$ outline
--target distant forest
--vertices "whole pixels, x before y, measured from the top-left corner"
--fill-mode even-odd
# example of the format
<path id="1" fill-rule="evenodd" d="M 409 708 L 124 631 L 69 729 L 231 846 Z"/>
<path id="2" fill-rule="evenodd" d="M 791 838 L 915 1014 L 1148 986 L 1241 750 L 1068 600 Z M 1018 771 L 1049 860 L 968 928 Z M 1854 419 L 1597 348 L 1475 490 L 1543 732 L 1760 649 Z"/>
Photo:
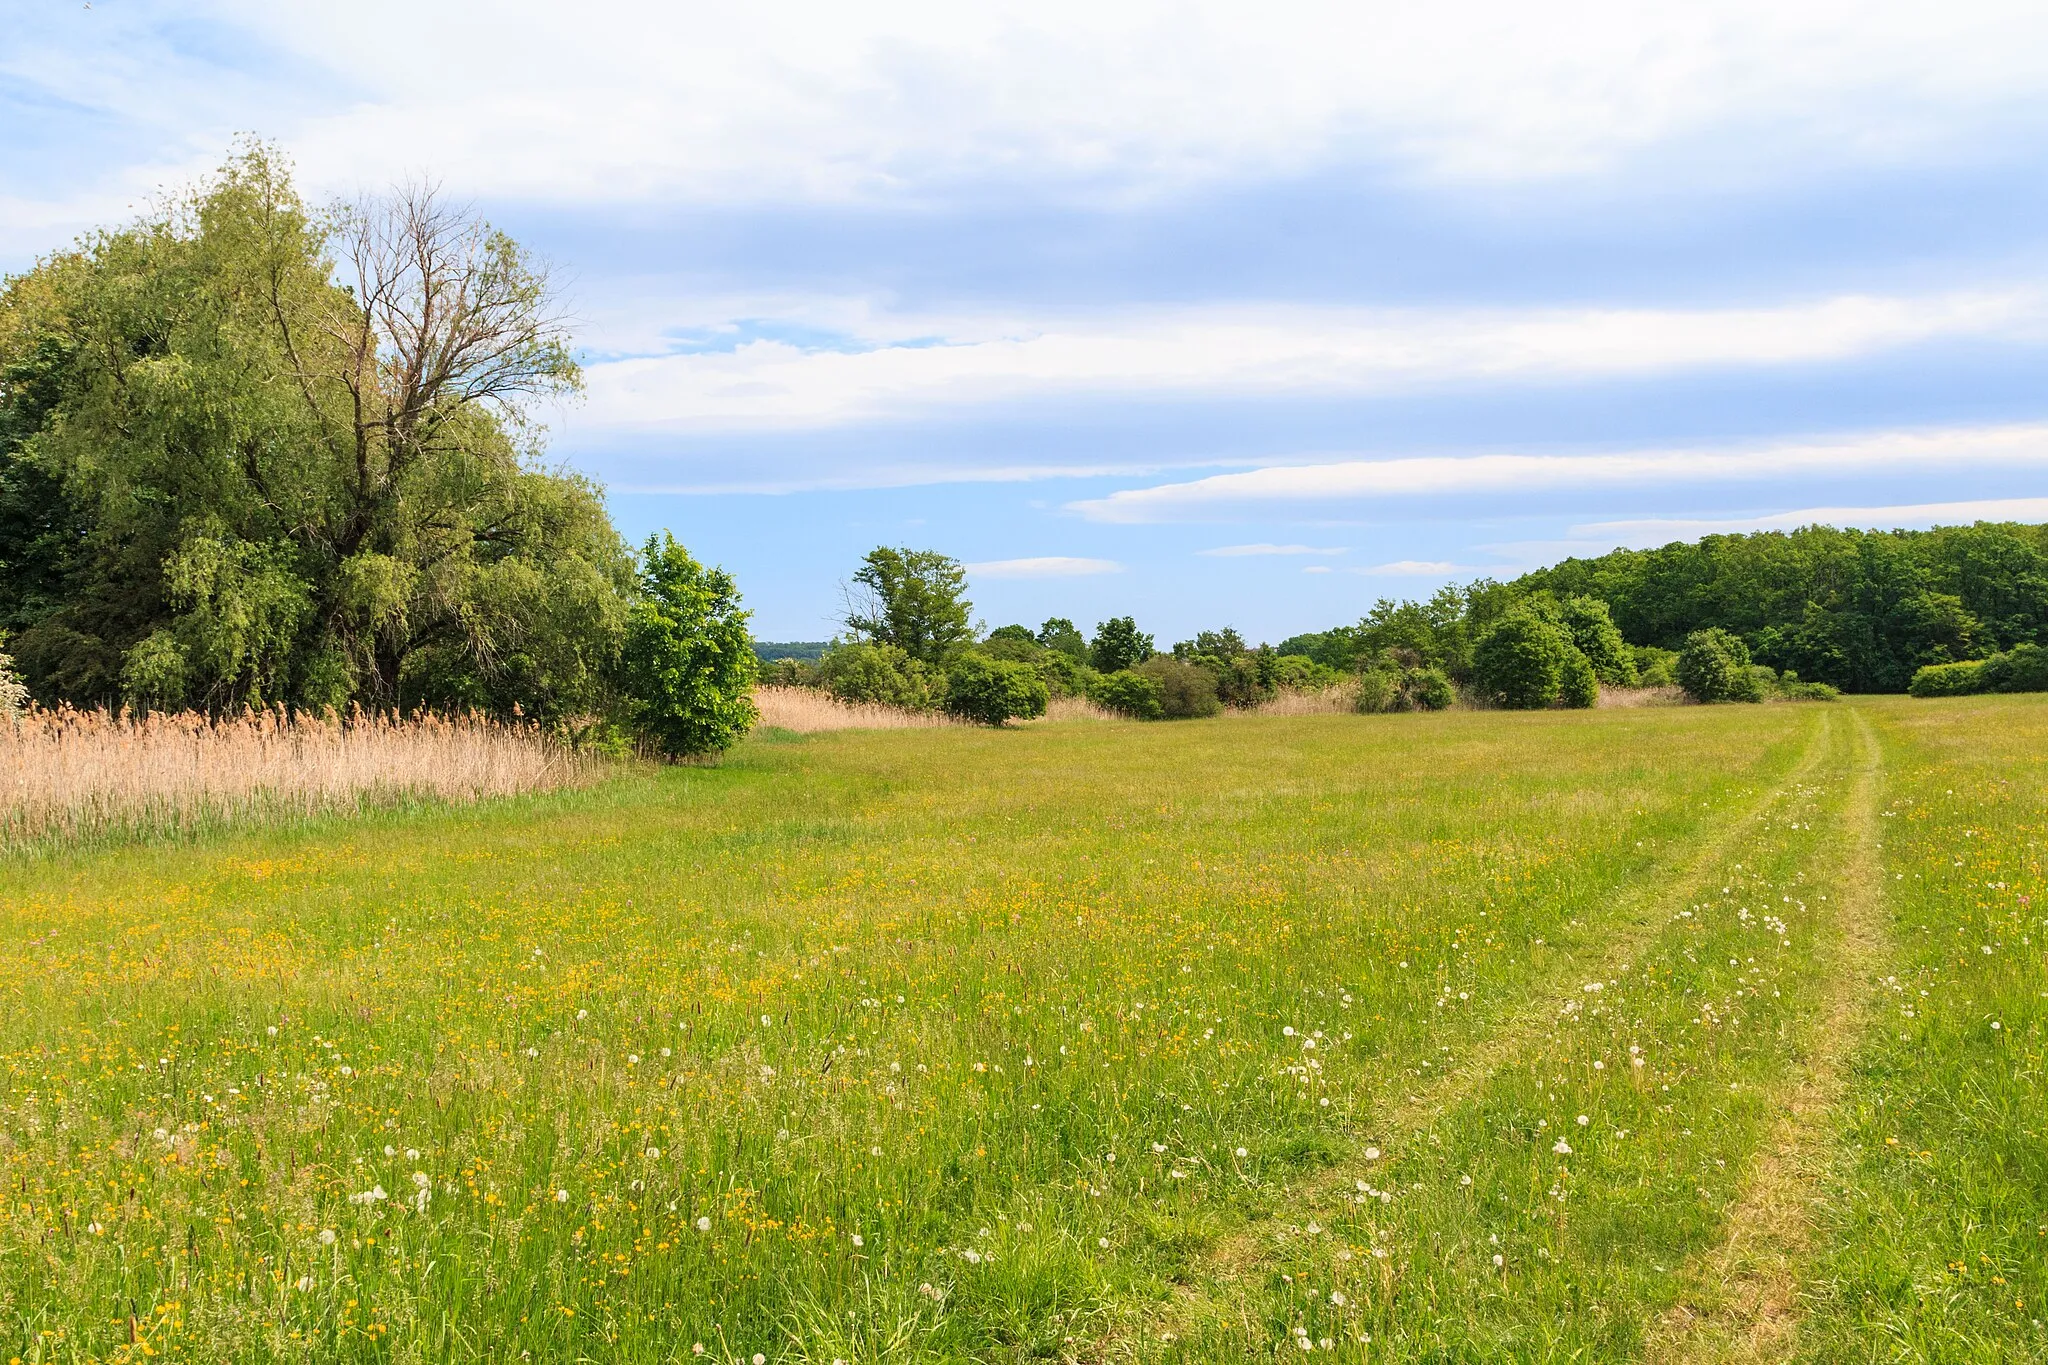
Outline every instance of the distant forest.
<path id="1" fill-rule="evenodd" d="M 2002 523 L 1920 530 L 1870 531 L 1813 526 L 1793 531 L 1713 536 L 1648 550 L 1619 550 L 1593 559 L 1569 559 L 1497 587 L 1509 600 L 1547 593 L 1558 599 L 1582 596 L 1603 600 L 1628 644 L 1676 650 L 1693 631 L 1717 626 L 1742 639 L 1756 662 L 1849 692 L 1902 692 L 1922 666 L 1984 658 L 2022 644 L 2048 645 L 2048 526 Z M 1396 640 L 1380 640 L 1402 616 L 1423 610 L 1419 604 L 1382 603 L 1360 625 L 1289 639 L 1277 648 L 1340 669 Z M 1494 595 L 1494 585 L 1480 584 L 1469 593 L 1480 602 Z"/>

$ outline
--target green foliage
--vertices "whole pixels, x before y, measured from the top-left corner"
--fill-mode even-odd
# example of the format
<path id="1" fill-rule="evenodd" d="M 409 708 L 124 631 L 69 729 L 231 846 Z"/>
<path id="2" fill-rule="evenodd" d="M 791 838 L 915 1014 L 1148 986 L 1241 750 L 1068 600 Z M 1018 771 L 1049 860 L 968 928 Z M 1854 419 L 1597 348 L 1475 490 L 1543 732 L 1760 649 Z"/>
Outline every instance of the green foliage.
<path id="1" fill-rule="evenodd" d="M 1638 685 L 1644 687 L 1668 687 L 1677 685 L 1676 668 L 1678 652 L 1651 645 L 1635 645 L 1631 650 L 1636 667 Z"/>
<path id="2" fill-rule="evenodd" d="M 1564 628 L 1530 610 L 1513 610 L 1499 617 L 1480 635 L 1472 655 L 1472 676 L 1475 689 L 1487 702 L 1512 709 L 1546 708 L 1557 700 L 1568 657 L 1577 652 Z"/>
<path id="3" fill-rule="evenodd" d="M 1098 672 L 1109 674 L 1131 669 L 1151 658 L 1155 652 L 1153 637 L 1139 631 L 1132 617 L 1124 616 L 1098 624 L 1095 637 L 1090 646 L 1090 663 Z"/>
<path id="4" fill-rule="evenodd" d="M 954 714 L 989 726 L 1000 726 L 1010 719 L 1028 719 L 1044 715 L 1049 697 L 1047 685 L 1037 670 L 1029 665 L 992 658 L 978 653 L 966 653 L 956 658 L 947 673 L 947 709 Z"/>
<path id="5" fill-rule="evenodd" d="M 2048 692 L 2048 649 L 2031 643 L 2024 643 L 1984 660 L 1982 667 L 1982 690 L 1991 693 Z"/>
<path id="6" fill-rule="evenodd" d="M 1795 531 L 1719 536 L 1642 551 L 1622 550 L 1592 560 L 1569 560 L 1516 581 L 1517 590 L 1591 595 L 1607 602 L 1626 639 L 1675 648 L 1691 632 L 1711 625 L 1743 637 L 1758 661 L 1849 692 L 1904 691 L 1917 669 L 2030 642 L 2048 644 L 2048 526 L 1980 523 L 1923 532 L 1846 530 L 1815 526 Z"/>
<path id="7" fill-rule="evenodd" d="M 940 664 L 957 649 L 972 643 L 971 604 L 965 597 L 965 570 L 958 561 L 934 551 L 881 547 L 870 552 L 854 575 L 845 624 L 858 641 L 893 647 L 924 664 Z"/>
<path id="8" fill-rule="evenodd" d="M 759 715 L 750 696 L 758 668 L 735 583 L 723 570 L 703 568 L 666 532 L 649 539 L 641 554 L 640 592 L 628 615 L 621 665 L 634 723 L 671 758 L 722 752 L 744 735 Z"/>
<path id="9" fill-rule="evenodd" d="M 558 722 L 604 708 L 632 588 L 632 561 L 587 481 L 541 469 L 528 415 L 534 403 L 575 390 L 580 380 L 539 268 L 503 235 L 418 193 L 318 216 L 308 213 L 272 152 L 250 144 L 212 179 L 130 227 L 99 233 L 8 282 L 0 307 L 0 613 L 36 694 L 77 704 L 364 706 L 473 708 Z"/>
<path id="10" fill-rule="evenodd" d="M 1021 663 L 1037 663 L 1048 653 L 1037 641 L 1034 634 L 1023 626 L 1007 626 L 993 632 L 975 648 L 987 657 Z"/>
<path id="11" fill-rule="evenodd" d="M 1035 661 L 1035 665 L 1053 697 L 1090 696 L 1097 673 L 1088 664 L 1061 650 L 1045 649 Z"/>
<path id="12" fill-rule="evenodd" d="M 1403 680 L 1403 688 L 1413 709 L 1425 711 L 1439 711 L 1447 709 L 1456 702 L 1456 691 L 1451 679 L 1442 669 L 1434 667 L 1423 667 L 1407 670 Z"/>
<path id="13" fill-rule="evenodd" d="M 1577 647 L 1564 652 L 1559 673 L 1558 702 L 1568 709 L 1584 709 L 1594 707 L 1598 702 L 1600 682 L 1592 662 Z"/>
<path id="14" fill-rule="evenodd" d="M 1276 689 L 1277 657 L 1271 649 L 1251 650 L 1236 629 L 1226 627 L 1222 631 L 1201 631 L 1193 640 L 1177 643 L 1171 652 L 1175 659 L 1198 666 L 1210 673 L 1218 700 L 1224 705 L 1241 708 L 1253 706 L 1271 697 Z"/>
<path id="15" fill-rule="evenodd" d="M 1164 717 L 1162 688 L 1153 678 L 1128 670 L 1122 670 L 1097 677 L 1089 693 L 1090 698 L 1098 705 L 1122 715 L 1139 720 L 1156 720 Z"/>
<path id="16" fill-rule="evenodd" d="M 780 657 L 761 664 L 759 679 L 760 685 L 776 687 L 821 687 L 816 663 L 793 657 Z"/>
<path id="17" fill-rule="evenodd" d="M 1155 655 L 1132 670 L 1155 683 L 1159 693 L 1162 713 L 1165 719 L 1205 718 L 1219 714 L 1224 706 L 1217 693 L 1215 676 L 1209 669 L 1166 655 Z"/>
<path id="18" fill-rule="evenodd" d="M 1584 656 L 1600 684 L 1615 687 L 1638 686 L 1639 676 L 1634 653 L 1624 642 L 1605 602 L 1589 596 L 1576 595 L 1559 602 L 1559 618 L 1580 654 Z"/>
<path id="19" fill-rule="evenodd" d="M 2048 692 L 2048 650 L 2031 643 L 2024 643 L 1983 660 L 1926 666 L 1917 671 L 1909 687 L 1910 694 L 1917 697 L 1955 696 L 1982 693 Z"/>
<path id="20" fill-rule="evenodd" d="M 815 683 L 842 702 L 880 704 L 916 711 L 938 710 L 944 694 L 944 676 L 893 645 L 852 642 L 837 644 L 825 652 L 815 667 Z"/>
<path id="21" fill-rule="evenodd" d="M 1039 644 L 1046 649 L 1065 655 L 1079 664 L 1088 661 L 1089 651 L 1086 639 L 1071 620 L 1066 618 L 1049 618 L 1042 625 L 1036 637 Z"/>
<path id="22" fill-rule="evenodd" d="M 1387 650 L 1358 675 L 1354 700 L 1355 709 L 1364 714 L 1445 710 L 1456 701 L 1455 685 L 1440 667 L 1405 664 L 1402 659 L 1414 657 L 1405 651 Z"/>
<path id="23" fill-rule="evenodd" d="M 1679 686 L 1697 702 L 1761 701 L 1758 682 L 1752 673 L 1749 650 L 1740 638 L 1717 626 L 1693 632 L 1685 639 L 1674 671 Z"/>
<path id="24" fill-rule="evenodd" d="M 1340 669 L 1324 666 L 1307 655 L 1282 653 L 1275 651 L 1271 664 L 1274 687 L 1298 691 L 1314 691 L 1336 686 L 1344 680 L 1345 674 Z"/>

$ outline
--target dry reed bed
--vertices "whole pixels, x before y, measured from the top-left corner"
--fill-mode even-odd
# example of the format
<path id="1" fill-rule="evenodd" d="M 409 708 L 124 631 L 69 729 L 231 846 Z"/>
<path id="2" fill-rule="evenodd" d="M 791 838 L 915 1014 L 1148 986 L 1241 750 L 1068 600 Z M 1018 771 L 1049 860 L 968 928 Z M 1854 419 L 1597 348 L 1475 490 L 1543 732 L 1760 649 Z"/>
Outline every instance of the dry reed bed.
<path id="1" fill-rule="evenodd" d="M 394 719 L 362 715 L 341 719 L 258 712 L 218 719 L 192 713 L 140 716 L 34 708 L 0 725 L 0 846 L 69 841 L 110 833 L 166 833 L 246 820 L 308 817 L 421 799 L 469 801 L 563 786 L 588 780 L 601 765 L 599 759 L 574 753 L 533 727 L 511 726 L 475 717 Z"/>
<path id="2" fill-rule="evenodd" d="M 951 717 L 937 713 L 916 712 L 877 703 L 852 703 L 840 701 L 823 691 L 799 687 L 761 687 L 753 693 L 762 725 L 802 733 L 855 729 L 931 728 L 960 724 Z"/>

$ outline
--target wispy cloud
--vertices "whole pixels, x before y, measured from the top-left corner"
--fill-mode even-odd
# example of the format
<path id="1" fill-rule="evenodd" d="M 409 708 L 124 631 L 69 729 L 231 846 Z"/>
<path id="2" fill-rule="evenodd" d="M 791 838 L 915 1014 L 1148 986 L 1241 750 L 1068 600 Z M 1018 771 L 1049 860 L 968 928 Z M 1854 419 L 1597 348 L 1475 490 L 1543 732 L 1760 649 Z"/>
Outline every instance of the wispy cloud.
<path id="1" fill-rule="evenodd" d="M 1055 0 L 933 7 L 915 2 L 708 7 L 625 1 L 590 12 L 541 0 L 503 0 L 481 26 L 467 6 L 418 0 L 357 0 L 343 26 L 316 8 L 227 0 L 201 5 L 142 1 L 24 17 L 8 75 L 76 107 L 161 121 L 189 136 L 203 120 L 225 133 L 286 109 L 300 155 L 329 183 L 381 178 L 393 163 L 461 168 L 461 190 L 535 200 L 853 199 L 1005 176 L 1071 184 L 1073 193 L 1132 195 L 1232 178 L 1288 176 L 1314 164 L 1366 156 L 1427 180 L 1518 182 L 1595 175 L 1659 149 L 1705 161 L 1732 145 L 1754 176 L 1827 158 L 1878 162 L 1939 153 L 2038 108 L 2048 81 L 2048 20 L 2037 5 L 1984 0 L 1930 7 L 1918 0 L 1718 0 L 1707 20 L 1687 8 L 1569 0 L 1535 8 L 1500 0 L 1444 6 L 1161 4 L 1111 5 Z M 323 109 L 300 108 L 317 71 L 341 90 Z M 223 87 L 268 81 L 225 109 Z"/>
<path id="2" fill-rule="evenodd" d="M 1443 576 L 1465 571 L 1459 566 L 1449 561 L 1431 561 L 1401 560 L 1359 569 L 1354 571 L 1366 575 L 1411 576 Z"/>
<path id="3" fill-rule="evenodd" d="M 2048 496 L 1866 507 L 1843 506 L 1817 507 L 1760 516 L 1711 519 L 1691 518 L 1658 518 L 1596 522 L 1571 527 L 1570 536 L 1595 540 L 1611 537 L 1618 542 L 1658 544 L 1712 534 L 1791 529 L 1811 525 L 1884 529 L 1966 524 L 1978 521 L 2048 522 Z"/>
<path id="4" fill-rule="evenodd" d="M 1944 337 L 2031 339 L 2048 336 L 2048 297 L 2029 289 L 1897 297 L 1845 296 L 1759 308 L 1361 309 L 1228 306 L 1137 311 L 1111 316 L 902 317 L 873 319 L 866 335 L 822 347 L 762 338 L 721 350 L 612 360 L 589 367 L 586 423 L 603 430 L 696 430 L 827 427 L 1065 395 L 1374 395 L 1438 385 L 1629 377 L 1711 367 L 1763 367 L 1845 360 Z"/>
<path id="5" fill-rule="evenodd" d="M 1210 557 L 1311 556 L 1335 556 L 1348 553 L 1348 547 L 1317 547 L 1295 544 L 1252 543 L 1217 547 L 1196 552 L 1199 556 Z"/>
<path id="6" fill-rule="evenodd" d="M 965 566 L 969 576 L 987 579 L 1035 579 L 1081 577 L 1121 572 L 1124 566 L 1113 560 L 1080 557 L 1044 556 L 972 563 Z"/>
<path id="7" fill-rule="evenodd" d="M 1270 515 L 1276 508 L 1327 514 L 1334 503 L 1362 504 L 1426 495 L 1498 495 L 1547 490 L 1784 480 L 1804 476 L 1997 467 L 2048 467 L 2048 425 L 2025 424 L 1922 432 L 1896 432 L 1834 440 L 1704 449 L 1668 449 L 1592 455 L 1497 455 L 1356 460 L 1273 467 L 1119 492 L 1069 504 L 1069 509 L 1092 520 L 1124 523 L 1212 519 L 1255 509 Z"/>

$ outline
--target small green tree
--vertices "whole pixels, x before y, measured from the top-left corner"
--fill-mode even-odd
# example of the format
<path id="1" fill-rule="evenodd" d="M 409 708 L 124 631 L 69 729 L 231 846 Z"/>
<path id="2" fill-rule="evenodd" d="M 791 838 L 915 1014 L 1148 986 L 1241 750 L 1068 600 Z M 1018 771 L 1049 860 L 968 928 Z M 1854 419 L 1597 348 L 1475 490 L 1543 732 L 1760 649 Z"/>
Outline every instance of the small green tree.
<path id="1" fill-rule="evenodd" d="M 1597 704 L 1599 693 L 1599 679 L 1593 664 L 1582 651 L 1575 647 L 1565 653 L 1560 671 L 1558 697 L 1560 704 L 1568 708 L 1577 709 L 1591 708 Z"/>
<path id="2" fill-rule="evenodd" d="M 1434 667 L 1410 669 L 1403 680 L 1403 688 L 1416 710 L 1439 711 L 1449 708 L 1456 700 L 1456 692 L 1451 680 L 1442 669 Z"/>
<path id="3" fill-rule="evenodd" d="M 1559 608 L 1560 619 L 1580 653 L 1585 656 L 1599 683 L 1617 687 L 1635 687 L 1639 681 L 1635 653 L 1626 643 L 1611 617 L 1608 604 L 1599 598 L 1581 595 L 1565 598 Z"/>
<path id="4" fill-rule="evenodd" d="M 1740 638 L 1719 627 L 1709 627 L 1689 634 L 1685 639 L 1674 670 L 1678 685 L 1695 700 L 1703 703 L 1762 699 L 1753 695 L 1755 688 L 1749 672 L 1751 664 L 1748 648 Z"/>
<path id="5" fill-rule="evenodd" d="M 1050 692 L 1037 670 L 1028 664 L 1005 661 L 971 653 L 959 656 L 948 671 L 947 709 L 954 714 L 988 726 L 1000 726 L 1010 719 L 1028 719 L 1044 715 Z"/>
<path id="6" fill-rule="evenodd" d="M 1217 693 L 1215 676 L 1209 669 L 1165 655 L 1155 655 L 1132 671 L 1152 680 L 1159 689 L 1163 716 L 1169 719 L 1204 718 L 1218 715 L 1224 706 Z"/>
<path id="7" fill-rule="evenodd" d="M 838 700 L 859 704 L 877 704 L 917 711 L 936 710 L 943 695 L 943 678 L 896 646 L 855 642 L 834 645 L 821 656 L 816 667 L 817 683 Z"/>
<path id="8" fill-rule="evenodd" d="M 638 597 L 629 610 L 622 659 L 623 681 L 635 724 L 671 758 L 724 751 L 745 734 L 759 715 L 750 695 L 758 667 L 735 582 L 724 570 L 701 567 L 667 532 L 649 539 L 642 553 Z"/>
<path id="9" fill-rule="evenodd" d="M 1131 669 L 1151 658 L 1155 652 L 1153 637 L 1138 630 L 1133 617 L 1126 616 L 1098 624 L 1095 637 L 1090 647 L 1090 662 L 1100 672 L 1107 674 Z"/>
<path id="10" fill-rule="evenodd" d="M 1511 610 L 1489 625 L 1474 646 L 1472 668 L 1474 686 L 1488 701 L 1512 709 L 1532 709 L 1550 706 L 1557 698 L 1568 655 L 1578 652 L 1563 627 L 1526 610 Z"/>
<path id="11" fill-rule="evenodd" d="M 1135 719 L 1156 720 L 1164 716 L 1162 692 L 1158 684 L 1150 678 L 1132 671 L 1126 670 L 1099 676 L 1090 692 L 1091 699 L 1104 708 Z"/>
<path id="12" fill-rule="evenodd" d="M 1038 643 L 1044 648 L 1067 656 L 1080 663 L 1088 662 L 1089 652 L 1086 639 L 1071 620 L 1066 618 L 1051 618 L 1043 623 L 1037 635 Z"/>
<path id="13" fill-rule="evenodd" d="M 923 663 L 938 664 L 974 639 L 969 617 L 973 605 L 965 598 L 965 569 L 959 562 L 938 552 L 879 547 L 866 556 L 847 591 L 846 627 L 862 642 L 891 645 Z"/>

